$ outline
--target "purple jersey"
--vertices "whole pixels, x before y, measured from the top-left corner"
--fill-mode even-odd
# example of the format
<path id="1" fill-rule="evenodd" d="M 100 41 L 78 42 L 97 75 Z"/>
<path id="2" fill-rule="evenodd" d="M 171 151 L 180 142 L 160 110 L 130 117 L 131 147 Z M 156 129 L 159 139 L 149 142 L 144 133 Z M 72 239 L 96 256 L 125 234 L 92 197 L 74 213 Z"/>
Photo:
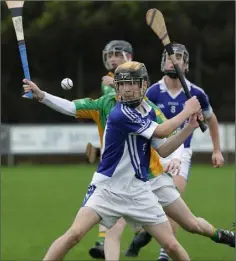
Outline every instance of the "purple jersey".
<path id="1" fill-rule="evenodd" d="M 148 180 L 148 173 L 150 158 L 150 144 L 152 135 L 157 125 L 155 112 L 150 105 L 143 101 L 141 105 L 145 106 L 146 111 L 143 115 L 135 109 L 130 108 L 118 102 L 108 117 L 107 123 L 104 134 L 104 144 L 100 163 L 97 172 L 108 177 L 118 176 L 123 177 L 124 183 L 133 175 L 135 174 L 136 178 L 144 181 Z"/>
<path id="2" fill-rule="evenodd" d="M 172 94 L 167 88 L 164 82 L 164 78 L 158 82 L 152 85 L 148 90 L 146 95 L 149 99 L 151 101 L 159 107 L 165 115 L 167 119 L 169 119 L 175 116 L 182 111 L 185 103 L 187 99 L 183 89 L 176 93 L 177 94 Z M 204 90 L 198 87 L 187 80 L 185 80 L 192 96 L 196 96 L 200 102 L 203 113 L 207 119 L 212 113 L 212 109 L 208 97 L 204 91 Z M 184 144 L 184 148 L 189 148 L 191 143 L 192 135 L 190 135 L 186 140 Z M 187 121 L 180 127 L 183 128 Z"/>

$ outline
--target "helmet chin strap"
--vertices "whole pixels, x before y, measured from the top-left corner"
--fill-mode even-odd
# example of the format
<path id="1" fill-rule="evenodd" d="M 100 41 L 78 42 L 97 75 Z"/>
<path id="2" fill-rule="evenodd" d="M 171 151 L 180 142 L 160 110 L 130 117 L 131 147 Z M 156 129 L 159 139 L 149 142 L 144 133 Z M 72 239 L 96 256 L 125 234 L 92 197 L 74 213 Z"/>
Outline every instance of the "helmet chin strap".
<path id="1" fill-rule="evenodd" d="M 169 71 L 164 71 L 164 74 L 173 79 L 177 79 L 178 78 L 177 74 L 175 70 L 167 70 Z"/>
<path id="2" fill-rule="evenodd" d="M 178 76 L 175 69 L 173 70 L 165 70 L 164 73 L 166 75 L 173 79 L 177 79 L 178 77 Z M 187 72 L 187 70 L 185 70 L 184 75 L 184 77 Z"/>
<path id="3" fill-rule="evenodd" d="M 142 100 L 138 100 L 128 101 L 123 101 L 121 97 L 121 103 L 122 103 L 127 106 L 132 108 L 136 108 L 137 107 L 141 104 Z"/>

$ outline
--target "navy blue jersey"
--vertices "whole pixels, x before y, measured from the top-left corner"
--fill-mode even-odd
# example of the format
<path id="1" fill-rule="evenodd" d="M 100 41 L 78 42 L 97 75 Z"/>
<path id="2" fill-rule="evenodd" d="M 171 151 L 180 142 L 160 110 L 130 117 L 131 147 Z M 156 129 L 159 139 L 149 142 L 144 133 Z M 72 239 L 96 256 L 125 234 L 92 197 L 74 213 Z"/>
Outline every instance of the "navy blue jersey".
<path id="1" fill-rule="evenodd" d="M 150 157 L 150 140 L 157 125 L 155 111 L 145 102 L 144 102 L 146 109 L 146 114 L 143 115 L 135 109 L 130 108 L 118 102 L 107 119 L 107 123 L 104 134 L 104 141 L 100 164 L 99 164 L 97 172 L 103 175 L 110 177 L 121 172 L 128 178 L 127 175 L 134 175 L 138 178 L 144 181 L 148 180 L 148 173 Z"/>
<path id="2" fill-rule="evenodd" d="M 147 91 L 146 95 L 149 99 L 151 101 L 159 107 L 165 115 L 167 119 L 169 119 L 175 116 L 181 112 L 187 99 L 183 89 L 176 93 L 177 94 L 172 94 L 168 89 L 164 82 L 164 78 L 158 82 L 152 85 Z M 200 102 L 203 113 L 207 119 L 212 113 L 212 109 L 210 104 L 209 99 L 204 90 L 198 87 L 187 80 L 185 80 L 192 96 L 196 96 Z M 184 144 L 184 148 L 189 148 L 191 143 L 192 135 L 190 135 L 186 140 Z M 187 121 L 180 127 L 183 128 L 187 122 Z"/>

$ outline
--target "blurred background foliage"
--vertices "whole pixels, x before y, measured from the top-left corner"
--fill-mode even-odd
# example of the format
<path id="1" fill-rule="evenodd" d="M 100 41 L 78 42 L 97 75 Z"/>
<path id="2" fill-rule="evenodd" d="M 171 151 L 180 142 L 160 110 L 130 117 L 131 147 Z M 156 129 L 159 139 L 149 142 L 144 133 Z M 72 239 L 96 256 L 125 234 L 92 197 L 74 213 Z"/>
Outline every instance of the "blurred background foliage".
<path id="1" fill-rule="evenodd" d="M 162 76 L 160 69 L 161 56 L 163 48 L 159 40 L 146 24 L 145 17 L 146 11 L 150 8 L 157 8 L 163 12 L 171 39 L 186 45 L 190 53 L 190 71 L 187 78 L 203 88 L 207 93 L 217 116 L 221 122 L 234 121 L 235 85 L 234 79 L 235 75 L 235 2 L 204 1 L 200 2 L 196 1 L 181 2 L 175 1 L 148 1 L 144 2 L 138 1 L 49 1 L 43 2 L 27 1 L 24 7 L 23 18 L 25 37 L 32 80 L 36 82 L 42 89 L 54 94 L 71 100 L 87 96 L 95 98 L 100 96 L 100 87 L 101 79 L 106 73 L 102 60 L 102 51 L 104 47 L 110 40 L 121 39 L 128 41 L 134 46 L 134 59 L 145 63 L 148 69 L 152 83 L 158 81 Z M 57 113 L 34 101 L 29 101 L 21 98 L 22 90 L 21 86 L 23 77 L 15 34 L 10 15 L 5 3 L 1 1 L 1 26 L 2 68 L 1 87 L 2 123 L 33 123 L 74 122 L 72 118 Z M 61 79 L 70 77 L 74 83 L 74 88 L 66 93 L 60 86 Z"/>

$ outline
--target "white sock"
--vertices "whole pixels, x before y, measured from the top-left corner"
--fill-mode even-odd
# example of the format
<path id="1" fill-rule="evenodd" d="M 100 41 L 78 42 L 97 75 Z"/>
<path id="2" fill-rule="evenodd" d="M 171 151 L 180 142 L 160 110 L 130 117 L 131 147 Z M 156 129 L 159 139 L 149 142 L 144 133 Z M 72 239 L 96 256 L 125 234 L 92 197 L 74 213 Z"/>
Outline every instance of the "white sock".
<path id="1" fill-rule="evenodd" d="M 163 248 L 160 249 L 160 254 L 158 258 L 158 260 L 163 259 L 164 259 L 168 260 L 169 256 L 168 256 Z"/>

